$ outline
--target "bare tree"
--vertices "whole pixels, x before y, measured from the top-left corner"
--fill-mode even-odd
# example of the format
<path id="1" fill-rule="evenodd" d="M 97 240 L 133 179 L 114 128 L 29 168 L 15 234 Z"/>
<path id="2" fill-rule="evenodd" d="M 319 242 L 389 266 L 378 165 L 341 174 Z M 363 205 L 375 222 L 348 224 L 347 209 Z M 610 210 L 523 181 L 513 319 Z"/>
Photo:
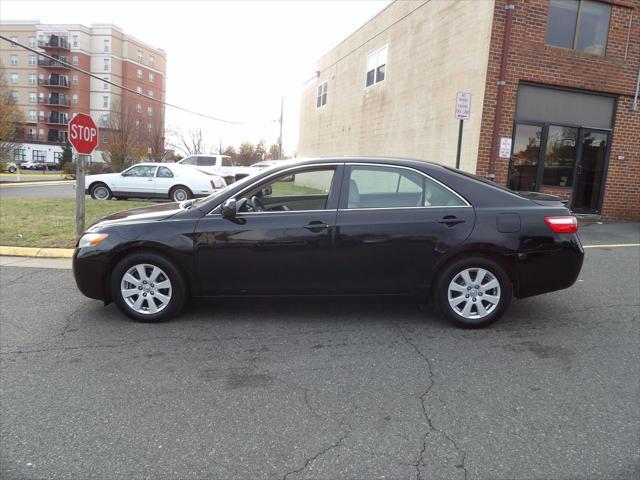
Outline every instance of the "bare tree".
<path id="1" fill-rule="evenodd" d="M 12 95 L 8 88 L 4 67 L 0 64 L 0 161 L 11 161 L 11 155 L 17 146 L 16 142 L 20 139 L 19 131 L 19 127 L 23 117 L 21 110 L 16 105 Z"/>
<path id="2" fill-rule="evenodd" d="M 179 131 L 172 132 L 172 137 L 170 146 L 186 155 L 186 156 L 206 153 L 206 146 L 203 138 L 202 129 L 190 130 L 186 133 Z"/>
<path id="3" fill-rule="evenodd" d="M 144 158 L 147 153 L 147 142 L 148 136 L 136 117 L 136 113 L 132 105 L 123 104 L 121 101 L 115 101 L 111 107 L 108 121 L 106 126 L 106 130 L 103 134 L 107 141 L 103 145 L 103 158 L 113 171 L 121 171 L 136 162 Z"/>
<path id="4" fill-rule="evenodd" d="M 147 143 L 149 147 L 151 156 L 154 161 L 163 161 L 164 158 L 167 152 L 166 142 L 167 138 L 167 132 L 165 128 L 164 117 L 164 109 L 161 109 L 157 117 L 155 117 L 154 121 L 149 124 L 150 127 L 147 131 Z"/>

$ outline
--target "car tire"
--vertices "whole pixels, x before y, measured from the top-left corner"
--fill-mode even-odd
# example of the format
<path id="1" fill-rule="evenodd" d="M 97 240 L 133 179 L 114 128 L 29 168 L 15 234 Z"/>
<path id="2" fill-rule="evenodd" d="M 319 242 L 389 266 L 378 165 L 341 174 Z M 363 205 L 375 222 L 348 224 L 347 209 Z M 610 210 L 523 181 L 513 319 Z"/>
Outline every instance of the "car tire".
<path id="1" fill-rule="evenodd" d="M 99 182 L 92 185 L 90 191 L 91 197 L 96 200 L 107 200 L 112 199 L 113 195 L 111 191 L 107 185 L 101 182 Z"/>
<path id="2" fill-rule="evenodd" d="M 129 255 L 120 261 L 113 269 L 110 280 L 110 288 L 113 301 L 123 313 L 136 321 L 150 323 L 161 322 L 167 320 L 181 311 L 185 303 L 188 293 L 186 287 L 186 282 L 180 271 L 173 263 L 163 256 L 152 252 L 147 253 L 141 252 Z"/>
<path id="3" fill-rule="evenodd" d="M 181 185 L 177 185 L 172 187 L 169 193 L 170 199 L 174 202 L 182 202 L 189 199 L 193 198 L 193 195 L 191 191 L 188 187 Z"/>
<path id="4" fill-rule="evenodd" d="M 488 326 L 498 320 L 507 309 L 512 299 L 512 284 L 507 274 L 502 266 L 489 258 L 474 256 L 458 260 L 446 266 L 440 275 L 435 285 L 434 294 L 434 303 L 442 315 L 449 321 L 462 328 L 480 328 Z"/>
<path id="5" fill-rule="evenodd" d="M 12 166 L 11 165 L 8 169 L 8 172 L 12 174 L 16 172 L 16 167 Z"/>

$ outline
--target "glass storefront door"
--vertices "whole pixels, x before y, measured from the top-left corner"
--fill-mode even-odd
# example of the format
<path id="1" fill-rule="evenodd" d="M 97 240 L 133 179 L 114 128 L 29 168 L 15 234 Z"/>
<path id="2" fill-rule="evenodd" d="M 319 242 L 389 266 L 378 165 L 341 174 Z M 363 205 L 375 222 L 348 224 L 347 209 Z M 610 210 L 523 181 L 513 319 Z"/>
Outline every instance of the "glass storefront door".
<path id="1" fill-rule="evenodd" d="M 610 132 L 587 129 L 580 129 L 578 160 L 576 164 L 575 185 L 572 197 L 572 211 L 579 213 L 599 212 L 600 208 L 602 192 L 604 185 L 604 176 L 606 169 Z"/>

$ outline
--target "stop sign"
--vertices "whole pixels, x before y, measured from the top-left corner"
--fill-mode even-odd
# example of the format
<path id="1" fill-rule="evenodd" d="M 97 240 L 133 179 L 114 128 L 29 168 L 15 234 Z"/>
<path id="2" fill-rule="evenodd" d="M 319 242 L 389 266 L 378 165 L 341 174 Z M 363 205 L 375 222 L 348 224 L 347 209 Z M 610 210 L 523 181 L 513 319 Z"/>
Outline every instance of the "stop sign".
<path id="1" fill-rule="evenodd" d="M 96 147 L 98 143 L 98 130 L 91 116 L 79 113 L 68 123 L 68 129 L 69 141 L 75 148 L 79 154 L 90 155 Z"/>

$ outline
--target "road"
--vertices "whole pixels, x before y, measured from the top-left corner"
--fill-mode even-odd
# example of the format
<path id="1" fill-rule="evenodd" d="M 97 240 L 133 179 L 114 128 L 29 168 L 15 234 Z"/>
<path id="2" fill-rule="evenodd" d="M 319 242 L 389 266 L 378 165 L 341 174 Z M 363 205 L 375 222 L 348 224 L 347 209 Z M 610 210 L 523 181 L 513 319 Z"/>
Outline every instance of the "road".
<path id="1" fill-rule="evenodd" d="M 515 302 L 505 318 L 491 328 L 479 331 L 458 330 L 441 321 L 430 309 L 409 300 L 229 300 L 194 304 L 178 320 L 156 325 L 134 323 L 121 316 L 113 305 L 106 307 L 77 293 L 70 270 L 0 267 L 1 439 L 1 478 L 183 478 L 278 478 L 431 478 L 474 479 L 586 478 L 631 479 L 640 476 L 640 248 L 589 248 L 581 278 L 571 289 Z M 609 226 L 591 225 L 583 229 L 583 243 L 639 243 L 639 224 Z"/>
<path id="2" fill-rule="evenodd" d="M 30 180 L 27 184 L 4 184 L 0 185 L 0 198 L 31 197 L 62 198 L 75 198 L 75 192 L 73 183 L 62 181 L 50 182 L 34 185 Z"/>

